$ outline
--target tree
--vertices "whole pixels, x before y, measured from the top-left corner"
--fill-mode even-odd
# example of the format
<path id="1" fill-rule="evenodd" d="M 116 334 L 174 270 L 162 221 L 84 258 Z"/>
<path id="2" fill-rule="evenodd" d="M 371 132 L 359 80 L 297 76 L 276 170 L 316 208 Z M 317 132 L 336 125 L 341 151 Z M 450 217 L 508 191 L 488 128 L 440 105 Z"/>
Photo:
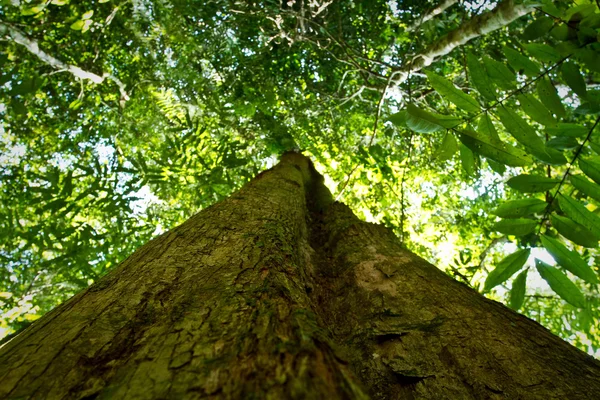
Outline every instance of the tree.
<path id="1" fill-rule="evenodd" d="M 600 362 L 562 341 L 538 324 L 475 292 L 403 248 L 389 228 L 360 221 L 346 205 L 336 202 L 309 160 L 300 154 L 287 153 L 277 167 L 263 173 L 231 197 L 203 211 L 175 229 L 150 242 L 105 277 L 38 321 L 0 351 L 0 393 L 3 398 L 292 398 L 551 398 L 592 399 L 600 396 Z"/>
<path id="2" fill-rule="evenodd" d="M 432 262 L 449 275 L 496 300 L 503 301 L 587 352 L 600 354 L 600 302 L 597 273 L 600 193 L 597 125 L 599 109 L 599 12 L 595 1 L 497 1 L 474 6 L 471 2 L 362 0 L 274 2 L 270 0 L 246 2 L 125 1 L 55 1 L 45 2 L 0 2 L 0 271 L 0 337 L 24 328 L 35 319 L 98 280 L 150 238 L 182 223 L 197 211 L 229 196 L 288 149 L 302 149 L 313 159 L 337 199 L 342 199 L 360 218 L 382 223 L 395 231 L 403 245 Z"/>

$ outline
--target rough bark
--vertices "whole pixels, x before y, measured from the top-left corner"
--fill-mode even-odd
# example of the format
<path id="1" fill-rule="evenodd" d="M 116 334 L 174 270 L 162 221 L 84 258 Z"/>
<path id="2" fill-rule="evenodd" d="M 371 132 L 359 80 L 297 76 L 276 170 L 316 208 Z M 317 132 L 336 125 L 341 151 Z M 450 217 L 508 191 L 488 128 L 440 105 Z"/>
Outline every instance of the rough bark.
<path id="1" fill-rule="evenodd" d="M 178 227 L 143 246 L 115 270 L 32 325 L 0 349 L 0 398 L 97 399 L 222 399 L 322 399 L 600 399 L 600 363 L 555 336 L 536 323 L 484 297 L 402 248 L 389 229 L 359 221 L 345 205 L 334 202 L 308 159 L 298 154 L 287 154 L 278 166 L 264 173 L 228 199 L 205 210 Z"/>

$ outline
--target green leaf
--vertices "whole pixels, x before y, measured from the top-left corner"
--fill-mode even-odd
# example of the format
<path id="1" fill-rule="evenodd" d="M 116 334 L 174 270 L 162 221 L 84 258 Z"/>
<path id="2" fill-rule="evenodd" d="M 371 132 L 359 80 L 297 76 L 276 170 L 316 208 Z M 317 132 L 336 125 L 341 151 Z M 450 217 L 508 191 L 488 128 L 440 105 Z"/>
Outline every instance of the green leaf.
<path id="1" fill-rule="evenodd" d="M 564 237 L 579 245 L 590 248 L 593 248 L 597 247 L 600 237 L 596 237 L 593 233 L 583 226 L 565 217 L 553 214 L 550 219 L 553 227 Z"/>
<path id="2" fill-rule="evenodd" d="M 595 143 L 590 141 L 587 142 L 587 143 L 590 148 L 596 153 L 600 155 L 600 144 Z"/>
<path id="3" fill-rule="evenodd" d="M 424 71 L 434 89 L 443 97 L 457 106 L 459 109 L 475 113 L 480 111 L 479 103 L 473 98 L 454 86 L 452 82 L 430 71 Z"/>
<path id="4" fill-rule="evenodd" d="M 399 127 L 406 127 L 407 112 L 406 110 L 402 110 L 392 115 L 387 119 L 393 124 Z"/>
<path id="5" fill-rule="evenodd" d="M 524 218 L 518 218 L 516 219 L 505 219 L 498 222 L 493 226 L 494 230 L 502 233 L 507 235 L 522 236 L 527 235 L 534 232 L 536 227 L 537 227 L 538 221 L 530 219 Z"/>
<path id="6" fill-rule="evenodd" d="M 485 68 L 481 63 L 480 59 L 471 53 L 467 53 L 467 65 L 471 80 L 472 83 L 477 90 L 483 97 L 489 101 L 492 101 L 496 99 L 496 91 L 491 81 Z"/>
<path id="7" fill-rule="evenodd" d="M 538 95 L 543 104 L 553 113 L 558 116 L 561 117 L 565 116 L 566 113 L 559 96 L 554 86 L 547 77 L 537 80 L 537 89 Z"/>
<path id="8" fill-rule="evenodd" d="M 22 9 L 21 14 L 21 15 L 26 16 L 36 15 L 37 14 L 41 12 L 45 9 L 45 5 L 43 4 L 39 4 L 41 5 L 38 5 Z"/>
<path id="9" fill-rule="evenodd" d="M 70 25 L 70 29 L 78 31 L 81 31 L 83 28 L 85 24 L 85 21 L 81 20 L 78 20 L 76 21 Z"/>
<path id="10" fill-rule="evenodd" d="M 563 165 L 567 163 L 567 160 L 562 152 L 551 147 L 544 145 L 540 148 L 533 148 L 529 147 L 528 149 L 531 154 L 540 161 L 546 164 L 551 165 Z"/>
<path id="11" fill-rule="evenodd" d="M 573 274 L 589 283 L 594 284 L 599 283 L 597 275 L 587 263 L 582 259 L 578 253 L 570 250 L 557 240 L 546 235 L 542 235 L 540 237 L 542 244 L 555 260 L 561 266 Z"/>
<path id="12" fill-rule="evenodd" d="M 513 89 L 516 85 L 516 78 L 515 76 L 506 65 L 493 59 L 488 56 L 484 56 L 483 60 L 484 64 L 489 76 L 496 85 L 501 88 L 505 90 L 509 90 Z"/>
<path id="13" fill-rule="evenodd" d="M 446 161 L 452 158 L 452 157 L 458 150 L 459 146 L 453 134 L 449 132 L 447 132 L 444 137 L 440 146 L 437 150 L 434 156 L 437 159 L 441 161 Z"/>
<path id="14" fill-rule="evenodd" d="M 576 307 L 581 308 L 585 307 L 585 299 L 582 293 L 577 287 L 564 273 L 540 260 L 536 259 L 536 267 L 542 278 L 547 282 L 554 292 L 567 302 Z"/>
<path id="15" fill-rule="evenodd" d="M 576 148 L 580 145 L 578 141 L 573 137 L 564 136 L 562 137 L 555 137 L 549 140 L 546 144 L 546 146 L 559 150 L 572 150 Z"/>
<path id="16" fill-rule="evenodd" d="M 477 130 L 479 133 L 484 135 L 492 140 L 500 142 L 500 139 L 496 129 L 491 119 L 487 113 L 485 113 L 479 118 Z"/>
<path id="17" fill-rule="evenodd" d="M 502 164 L 488 158 L 487 161 L 491 169 L 495 172 L 501 175 L 503 175 L 506 171 L 506 166 Z"/>
<path id="18" fill-rule="evenodd" d="M 553 127 L 546 127 L 545 130 L 549 135 L 554 136 L 558 136 L 581 137 L 586 136 L 588 132 L 588 129 L 580 125 L 569 123 L 560 123 Z"/>
<path id="19" fill-rule="evenodd" d="M 510 47 L 504 46 L 503 51 L 510 65 L 516 71 L 521 72 L 531 77 L 536 77 L 540 72 L 540 67 L 529 58 L 530 57 L 525 56 L 518 51 Z"/>
<path id="20" fill-rule="evenodd" d="M 464 145 L 460 145 L 459 150 L 460 148 L 460 157 L 463 168 L 467 175 L 471 176 L 475 175 L 476 171 L 475 157 L 472 151 Z"/>
<path id="21" fill-rule="evenodd" d="M 581 74 L 578 66 L 574 63 L 570 61 L 564 62 L 561 67 L 561 73 L 564 80 L 571 89 L 579 96 L 585 98 L 587 94 L 587 90 L 585 82 Z"/>
<path id="22" fill-rule="evenodd" d="M 556 121 L 552 115 L 544 105 L 532 94 L 521 94 L 517 96 L 517 97 L 521 106 L 526 114 L 535 121 L 543 125 L 548 126 L 548 125 L 552 126 L 556 124 Z"/>
<path id="23" fill-rule="evenodd" d="M 554 63 L 560 60 L 561 58 L 560 54 L 552 47 L 546 44 L 536 43 L 529 44 L 524 44 L 523 46 L 529 54 L 530 54 L 535 58 L 543 62 Z"/>
<path id="24" fill-rule="evenodd" d="M 539 38 L 547 34 L 551 29 L 554 24 L 554 20 L 546 16 L 541 16 L 533 21 L 533 22 L 526 27 L 521 37 L 526 40 L 534 40 Z"/>
<path id="25" fill-rule="evenodd" d="M 82 19 L 84 20 L 89 19 L 93 16 L 94 12 L 93 10 L 90 10 L 86 12 L 82 15 Z"/>
<path id="26" fill-rule="evenodd" d="M 502 204 L 495 210 L 492 213 L 502 218 L 519 218 L 542 212 L 546 209 L 547 203 L 541 200 L 533 198 L 534 199 L 525 199 L 508 201 Z"/>
<path id="27" fill-rule="evenodd" d="M 559 198 L 559 204 L 564 213 L 574 221 L 582 225 L 592 232 L 596 238 L 600 236 L 600 217 L 588 210 L 583 204 L 572 198 L 559 193 L 558 200 Z"/>
<path id="28" fill-rule="evenodd" d="M 595 72 L 600 73 L 600 54 L 588 47 L 581 49 L 576 52 L 576 58 L 585 64 L 586 67 L 591 71 Z"/>
<path id="29" fill-rule="evenodd" d="M 502 106 L 497 109 L 497 113 L 502 123 L 510 134 L 520 143 L 527 147 L 535 149 L 539 151 L 544 151 L 544 144 L 540 137 L 536 133 L 534 129 L 526 123 L 527 122 L 513 111 Z"/>
<path id="30" fill-rule="evenodd" d="M 514 253 L 510 254 L 499 262 L 494 270 L 489 273 L 485 282 L 483 292 L 487 292 L 497 286 L 501 284 L 507 280 L 518 271 L 521 269 L 527 260 L 530 254 L 530 249 L 520 249 Z"/>
<path id="31" fill-rule="evenodd" d="M 532 164 L 532 159 L 526 152 L 495 139 L 490 138 L 489 136 L 472 131 L 468 130 L 460 132 L 460 139 L 462 143 L 472 151 L 502 164 L 512 166 L 525 166 Z"/>
<path id="32" fill-rule="evenodd" d="M 579 159 L 579 166 L 584 173 L 594 181 L 600 184 L 600 163 L 591 160 Z"/>
<path id="33" fill-rule="evenodd" d="M 526 282 L 528 270 L 523 270 L 514 280 L 511 288 L 509 300 L 509 307 L 515 310 L 519 310 L 522 306 L 524 301 L 526 290 Z"/>
<path id="34" fill-rule="evenodd" d="M 538 175 L 521 174 L 508 180 L 507 185 L 512 188 L 521 192 L 528 193 L 539 192 L 543 192 L 548 191 L 554 188 L 560 181 L 560 179 L 549 178 L 544 176 Z"/>
<path id="35" fill-rule="evenodd" d="M 410 103 L 407 105 L 406 122 L 406 126 L 413 131 L 420 133 L 429 133 L 453 127 L 457 125 L 461 122 L 461 118 L 450 117 L 438 114 L 433 114 L 421 109 Z"/>

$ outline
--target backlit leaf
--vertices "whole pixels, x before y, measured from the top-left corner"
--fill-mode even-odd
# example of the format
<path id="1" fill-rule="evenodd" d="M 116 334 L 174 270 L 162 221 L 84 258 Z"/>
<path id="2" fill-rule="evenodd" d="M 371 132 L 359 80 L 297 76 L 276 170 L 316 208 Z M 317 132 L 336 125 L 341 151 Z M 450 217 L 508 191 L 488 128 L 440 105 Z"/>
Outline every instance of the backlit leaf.
<path id="1" fill-rule="evenodd" d="M 538 43 L 531 43 L 529 44 L 524 44 L 523 46 L 529 54 L 535 58 L 543 62 L 552 63 L 559 61 L 561 57 L 559 53 L 552 47 L 546 44 Z"/>
<path id="2" fill-rule="evenodd" d="M 534 232 L 538 224 L 538 221 L 530 219 L 524 218 L 519 218 L 515 219 L 504 219 L 496 223 L 493 227 L 493 229 L 499 232 L 509 235 L 519 236 L 523 236 Z"/>
<path id="3" fill-rule="evenodd" d="M 556 124 L 556 121 L 552 115 L 544 105 L 532 94 L 521 94 L 517 96 L 517 98 L 521 106 L 526 114 L 535 121 L 543 125 L 549 125 L 551 126 Z"/>
<path id="4" fill-rule="evenodd" d="M 590 211 L 582 204 L 578 201 L 570 197 L 559 193 L 558 199 L 560 207 L 564 212 L 568 216 L 574 221 L 582 225 L 592 232 L 596 237 L 600 237 L 600 217 Z"/>
<path id="5" fill-rule="evenodd" d="M 528 270 L 525 270 L 519 274 L 513 281 L 510 293 L 509 302 L 509 307 L 515 310 L 519 310 L 522 306 L 524 301 L 526 290 L 526 282 Z"/>
<path id="6" fill-rule="evenodd" d="M 521 269 L 527 260 L 530 254 L 530 249 L 521 249 L 509 255 L 500 261 L 495 268 L 488 275 L 485 282 L 483 291 L 487 292 L 507 280 L 518 271 Z"/>
<path id="7" fill-rule="evenodd" d="M 540 175 L 536 175 L 522 174 L 508 180 L 507 185 L 514 189 L 524 193 L 543 192 L 548 191 L 554 188 L 560 181 L 560 179 L 550 178 Z"/>
<path id="8" fill-rule="evenodd" d="M 561 117 L 565 115 L 565 111 L 560 98 L 554 86 L 547 77 L 543 77 L 537 81 L 537 89 L 538 95 L 543 104 L 553 113 L 558 116 Z"/>
<path id="9" fill-rule="evenodd" d="M 518 115 L 514 111 L 502 106 L 497 108 L 497 113 L 502 123 L 510 134 L 520 143 L 527 147 L 535 148 L 539 151 L 543 151 L 544 147 L 544 143 L 532 127 L 527 124 L 525 120 Z"/>
<path id="10" fill-rule="evenodd" d="M 467 130 L 460 132 L 460 141 L 472 151 L 502 164 L 512 166 L 521 166 L 530 165 L 532 161 L 531 157 L 524 151 L 499 141 L 473 131 Z"/>
<path id="11" fill-rule="evenodd" d="M 584 80 L 577 65 L 571 61 L 567 61 L 561 65 L 561 73 L 564 80 L 567 84 L 577 95 L 581 97 L 585 97 L 587 93 L 586 85 Z"/>
<path id="12" fill-rule="evenodd" d="M 536 19 L 526 27 L 522 35 L 523 39 L 528 40 L 534 40 L 539 38 L 547 34 L 553 26 L 554 22 L 552 18 L 545 16 L 541 16 Z"/>
<path id="13" fill-rule="evenodd" d="M 519 218 L 542 212 L 546 209 L 547 203 L 541 200 L 533 198 L 535 199 L 524 199 L 508 201 L 502 204 L 497 208 L 492 213 L 502 218 Z"/>
<path id="14" fill-rule="evenodd" d="M 593 233 L 583 226 L 565 217 L 553 214 L 550 219 L 553 227 L 563 236 L 575 243 L 585 247 L 592 248 L 597 247 L 600 237 L 595 236 Z"/>
<path id="15" fill-rule="evenodd" d="M 480 108 L 479 103 L 473 98 L 454 86 L 452 82 L 430 71 L 425 71 L 430 83 L 437 92 L 443 97 L 454 104 L 460 109 L 469 112 L 479 112 Z"/>
<path id="16" fill-rule="evenodd" d="M 600 184 L 600 164 L 599 162 L 583 159 L 579 159 L 579 166 L 583 172 L 595 182 Z"/>
<path id="17" fill-rule="evenodd" d="M 517 71 L 522 72 L 531 77 L 534 77 L 538 75 L 540 71 L 540 67 L 535 63 L 528 57 L 522 54 L 518 51 L 514 49 L 507 46 L 503 46 L 503 51 L 510 65 Z"/>
<path id="18" fill-rule="evenodd" d="M 483 60 L 484 64 L 489 76 L 494 83 L 499 87 L 505 90 L 513 89 L 516 85 L 516 78 L 515 76 L 506 65 L 493 59 L 488 56 L 484 56 Z"/>
<path id="19" fill-rule="evenodd" d="M 580 125 L 569 123 L 560 123 L 556 126 L 550 127 L 546 127 L 545 130 L 549 135 L 556 136 L 583 137 L 587 135 L 588 129 Z"/>
<path id="20" fill-rule="evenodd" d="M 562 272 L 556 268 L 547 264 L 540 260 L 536 259 L 536 268 L 543 279 L 547 282 L 554 292 L 558 294 L 563 299 L 572 305 L 579 308 L 585 307 L 585 298 L 581 292 L 573 282 Z"/>
<path id="21" fill-rule="evenodd" d="M 467 65 L 472 83 L 480 94 L 487 100 L 492 101 L 496 99 L 496 92 L 485 68 L 481 63 L 480 59 L 471 53 L 467 53 Z"/>
<path id="22" fill-rule="evenodd" d="M 546 235 L 541 235 L 540 237 L 542 244 L 560 266 L 589 283 L 594 284 L 599 282 L 597 275 L 585 261 L 581 257 L 578 253 L 568 249 L 561 242 Z"/>
<path id="23" fill-rule="evenodd" d="M 434 157 L 441 161 L 445 161 L 451 158 L 458 150 L 459 146 L 453 134 L 448 131 L 444 136 L 444 137 L 440 146 L 436 152 Z"/>

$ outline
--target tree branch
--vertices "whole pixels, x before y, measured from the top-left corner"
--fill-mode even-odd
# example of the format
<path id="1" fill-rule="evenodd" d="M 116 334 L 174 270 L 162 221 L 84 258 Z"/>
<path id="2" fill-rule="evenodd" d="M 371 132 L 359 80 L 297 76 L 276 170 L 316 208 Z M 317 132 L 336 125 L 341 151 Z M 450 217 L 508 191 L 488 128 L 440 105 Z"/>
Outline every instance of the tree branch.
<path id="1" fill-rule="evenodd" d="M 59 71 L 67 71 L 77 78 L 83 80 L 89 80 L 96 84 L 100 84 L 107 79 L 114 82 L 119 88 L 121 95 L 121 100 L 129 100 L 129 96 L 126 90 L 126 86 L 119 79 L 112 75 L 106 73 L 101 76 L 84 70 L 74 65 L 68 64 L 52 56 L 40 49 L 39 44 L 34 40 L 29 38 L 21 30 L 6 22 L 0 21 L 0 35 L 4 36 L 7 40 L 11 40 L 16 43 L 24 47 L 32 54 L 48 65 Z"/>
<path id="2" fill-rule="evenodd" d="M 438 6 L 434 8 L 412 24 L 407 27 L 407 31 L 413 31 L 417 29 L 424 23 L 432 19 L 450 7 L 458 2 L 458 0 L 443 0 Z"/>
<path id="3" fill-rule="evenodd" d="M 415 56 L 413 60 L 400 68 L 401 73 L 398 78 L 394 83 L 397 84 L 403 83 L 408 77 L 408 73 L 418 71 L 434 62 L 436 58 L 443 56 L 449 53 L 457 47 L 465 44 L 472 39 L 482 36 L 507 25 L 517 19 L 535 10 L 534 6 L 521 4 L 515 5 L 513 0 L 503 0 L 492 11 L 474 17 L 430 46 L 423 52 Z"/>

